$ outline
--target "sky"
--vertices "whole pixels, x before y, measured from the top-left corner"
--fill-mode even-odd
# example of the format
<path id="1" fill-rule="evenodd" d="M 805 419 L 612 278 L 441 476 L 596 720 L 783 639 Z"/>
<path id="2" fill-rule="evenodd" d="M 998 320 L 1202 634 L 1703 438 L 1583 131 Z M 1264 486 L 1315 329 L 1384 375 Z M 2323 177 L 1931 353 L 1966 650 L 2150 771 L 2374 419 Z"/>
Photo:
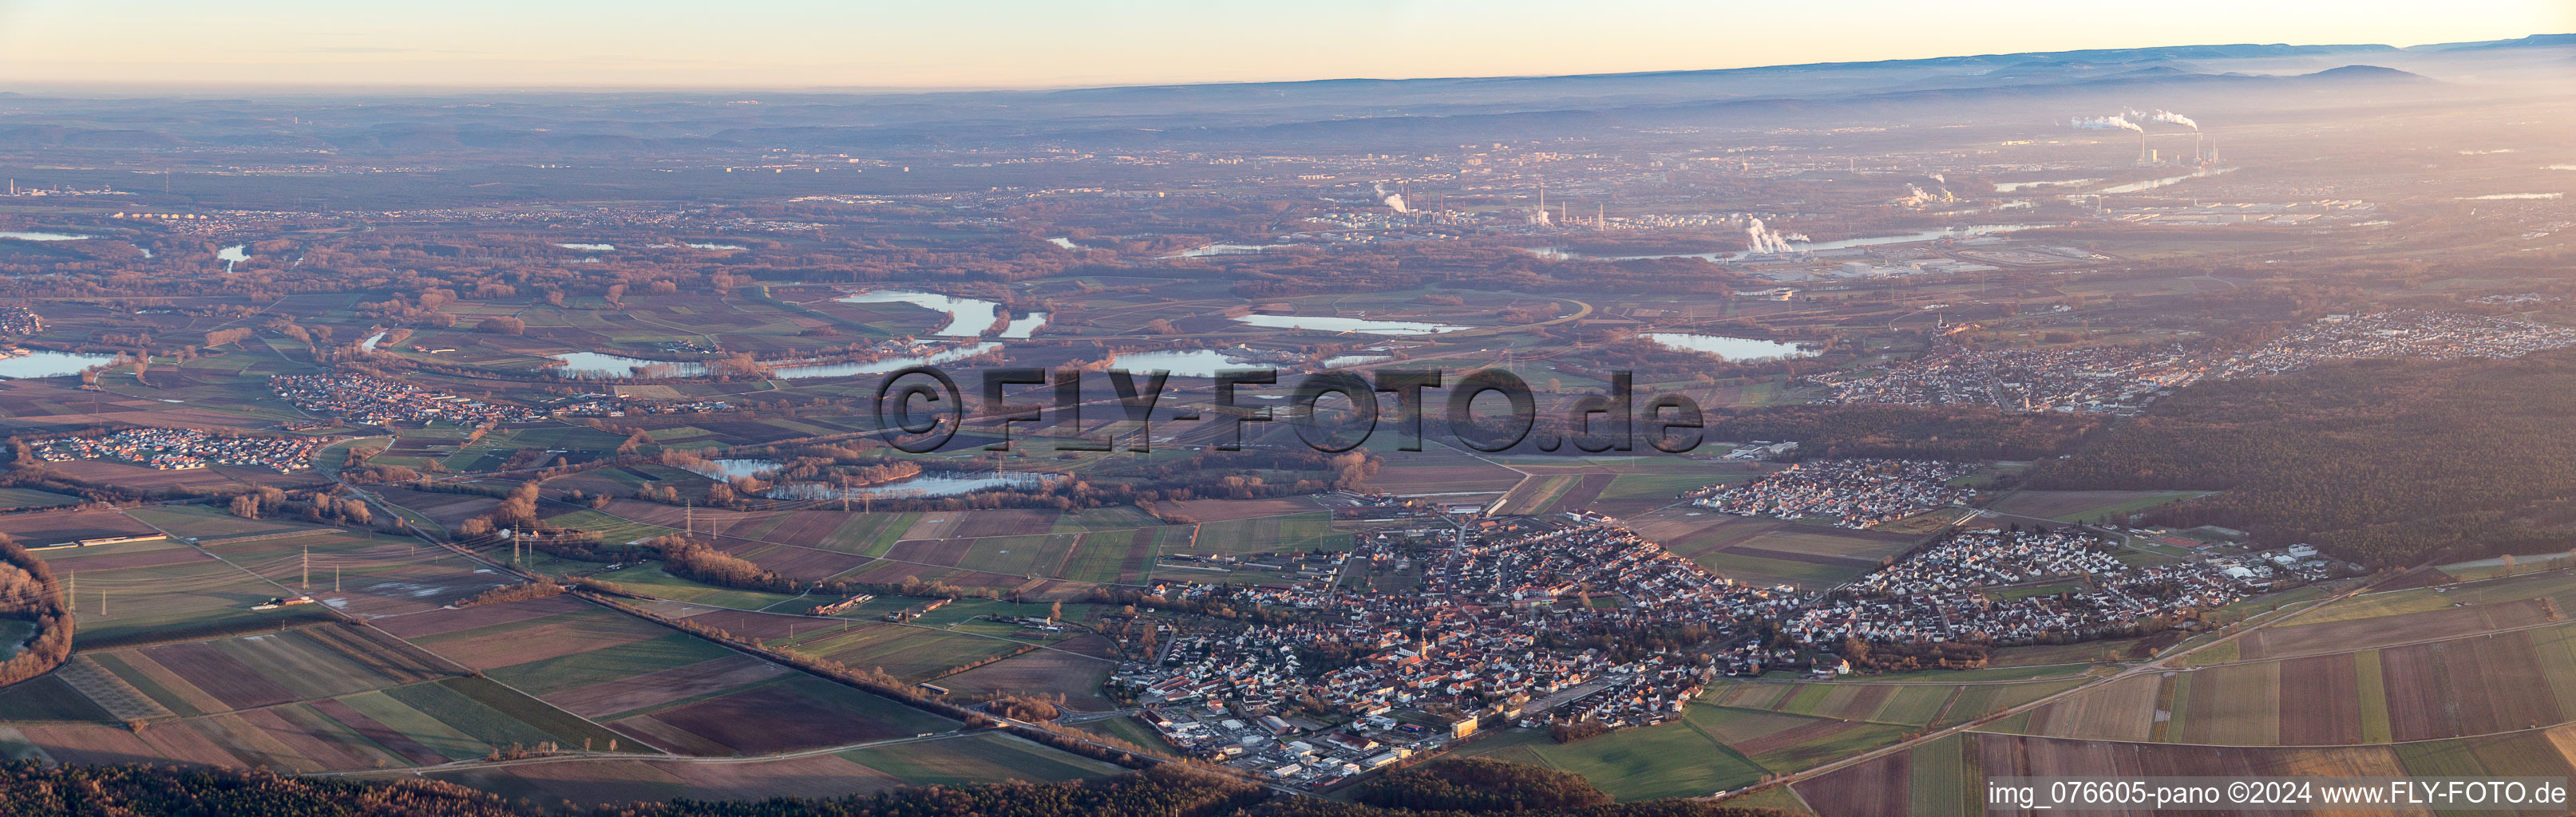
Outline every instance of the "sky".
<path id="1" fill-rule="evenodd" d="M 2018 52 L 2217 43 L 2422 44 L 2576 32 L 2576 0 L 2379 0 L 2105 3 L 2076 0 L 1768 0 L 1416 0 L 1257 2 L 1230 0 L 733 0 L 724 3 L 619 0 L 0 0 L 0 86 L 28 89 L 88 86 L 141 88 L 370 86 L 470 88 L 989 88 L 1321 79 L 1531 75 L 1703 69 Z"/>

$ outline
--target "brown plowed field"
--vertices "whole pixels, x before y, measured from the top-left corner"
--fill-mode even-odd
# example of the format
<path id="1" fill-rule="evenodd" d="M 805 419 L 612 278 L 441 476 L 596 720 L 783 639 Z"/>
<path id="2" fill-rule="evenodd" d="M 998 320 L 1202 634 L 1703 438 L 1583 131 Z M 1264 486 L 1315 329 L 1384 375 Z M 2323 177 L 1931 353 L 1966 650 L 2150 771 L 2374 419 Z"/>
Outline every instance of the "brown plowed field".
<path id="1" fill-rule="evenodd" d="M 146 729 L 142 734 L 143 740 L 171 760 L 183 764 L 217 766 L 265 766 L 282 770 L 295 769 L 290 760 L 246 746 L 245 742 L 226 734 L 228 724 L 220 723 L 234 716 L 216 716 L 193 719 L 176 724 L 177 728 Z"/>
<path id="2" fill-rule="evenodd" d="M 903 780 L 831 754 L 757 763 L 670 763 L 654 765 L 677 777 L 689 787 L 692 797 L 715 800 L 760 800 L 776 796 L 828 798 L 885 791 L 905 784 Z"/>
<path id="3" fill-rule="evenodd" d="M 886 554 L 886 558 L 902 561 L 955 567 L 961 564 L 975 542 L 970 538 L 950 538 L 933 540 L 908 540 L 895 543 Z"/>
<path id="4" fill-rule="evenodd" d="M 243 728 L 265 740 L 281 744 L 301 758 L 311 762 L 304 770 L 359 769 L 371 766 L 375 758 L 364 756 L 347 746 L 323 738 L 300 725 L 291 722 L 281 715 L 278 709 L 239 713 Z"/>
<path id="5" fill-rule="evenodd" d="M 28 726 L 20 729 L 28 740 L 59 761 L 78 764 L 105 764 L 151 762 L 170 762 L 164 752 L 127 728 L 100 725 L 77 725 L 73 726 Z M 228 758 L 220 766 L 238 766 L 238 762 Z"/>
<path id="6" fill-rule="evenodd" d="M 2336 776 L 2392 776 L 2405 774 L 2394 751 L 2386 746 L 2316 748 L 2204 746 L 2149 744 L 1987 734 L 1972 734 L 1985 776 L 2205 776 L 2228 777 L 2323 775 Z"/>
<path id="7" fill-rule="evenodd" d="M 1397 464 L 1404 460 L 1431 454 L 1427 452 L 1393 452 L 1378 474 L 1370 479 L 1370 485 L 1380 490 L 1403 492 L 1427 491 L 1440 493 L 1463 492 L 1506 491 L 1518 483 L 1524 475 L 1501 466 L 1486 464 L 1416 465 Z"/>
<path id="8" fill-rule="evenodd" d="M 312 708 L 349 728 L 361 736 L 419 765 L 442 763 L 447 760 L 444 756 L 411 738 L 337 700 L 325 700 L 312 703 Z"/>
<path id="9" fill-rule="evenodd" d="M 297 699 L 294 693 L 265 674 L 270 671 L 291 671 L 290 667 L 255 669 L 216 649 L 210 642 L 196 642 L 146 648 L 143 653 L 233 709 L 245 709 L 289 702 Z"/>
<path id="10" fill-rule="evenodd" d="M 2461 636 L 2548 623 L 2550 619 L 2538 598 L 2317 624 L 2267 628 L 2240 638 L 2240 656 L 2245 659 L 2281 658 Z"/>
<path id="11" fill-rule="evenodd" d="M 829 621 L 798 616 L 760 613 L 718 608 L 700 610 L 688 616 L 696 623 L 723 629 L 739 636 L 761 639 L 789 637 L 792 631 L 810 633 L 822 628 L 836 625 Z M 821 596 L 816 603 L 830 598 Z"/>
<path id="12" fill-rule="evenodd" d="M 459 609 L 443 609 L 375 620 L 372 625 L 401 638 L 421 638 L 482 627 L 528 620 L 592 607 L 588 603 L 568 594 L 534 600 L 482 605 Z"/>
<path id="13" fill-rule="evenodd" d="M 1319 506 L 1303 498 L 1286 499 L 1233 500 L 1211 499 L 1160 502 L 1155 506 L 1158 511 L 1183 515 L 1203 523 L 1304 513 L 1318 510 Z"/>
<path id="14" fill-rule="evenodd" d="M 2285 745 L 2348 745 L 2362 742 L 2361 713 L 2355 660 L 2351 652 L 2293 659 L 2282 662 L 2281 679 L 2280 742 Z"/>
<path id="15" fill-rule="evenodd" d="M 958 523 L 951 536 L 961 538 L 1038 534 L 1051 532 L 1055 519 L 1060 515 L 1058 511 L 1039 509 L 996 509 L 956 512 L 966 517 Z"/>
<path id="16" fill-rule="evenodd" d="M 639 716 L 618 721 L 607 725 L 612 730 L 642 741 L 647 745 L 659 747 L 679 754 L 699 756 L 728 756 L 736 753 L 722 745 L 662 722 L 650 716 Z"/>
<path id="17" fill-rule="evenodd" d="M 750 558 L 762 568 L 801 581 L 819 581 L 856 568 L 872 560 L 868 557 L 802 547 L 771 545 Z"/>
<path id="18" fill-rule="evenodd" d="M 772 685 L 659 712 L 653 719 L 727 747 L 737 754 L 759 754 L 823 745 L 869 741 L 905 736 L 887 724 L 816 704 L 787 685 Z"/>
<path id="19" fill-rule="evenodd" d="M 2525 632 L 2515 632 L 2388 648 L 2380 652 L 2393 740 L 2404 741 L 2519 730 L 2563 722 L 2562 717 L 2542 664 Z"/>
<path id="20" fill-rule="evenodd" d="M 430 645 L 430 649 L 448 659 L 477 670 L 487 670 L 623 644 L 660 636 L 667 631 L 602 612 L 595 615 L 585 615 L 535 623 L 486 638 L 472 638 Z"/>
<path id="21" fill-rule="evenodd" d="M 1827 776 L 1795 784 L 1794 789 L 1820 815 L 1904 815 L 1911 810 L 1910 788 L 1912 780 L 1911 751 L 1896 751 L 1860 764 L 1835 771 Z"/>
<path id="22" fill-rule="evenodd" d="M 152 535 L 158 532 L 149 526 L 118 511 L 102 510 L 97 511 L 49 512 L 0 516 L 0 531 L 31 547 L 82 539 L 121 536 Z"/>
<path id="23" fill-rule="evenodd" d="M 649 673 L 622 680 L 592 685 L 546 696 L 548 702 L 585 717 L 603 717 L 742 686 L 777 676 L 787 671 L 782 667 L 745 655 L 733 655 L 698 663 Z"/>
<path id="24" fill-rule="evenodd" d="M 2029 722 L 2028 732 L 2037 735 L 2125 740 L 2145 740 L 2150 736 L 2157 697 L 2163 680 L 2158 674 L 2141 674 L 2043 706 L 2034 712 Z"/>
<path id="25" fill-rule="evenodd" d="M 1117 708 L 1114 703 L 1100 696 L 1100 684 L 1116 665 L 1107 661 L 1051 650 L 1037 650 L 963 672 L 939 678 L 935 682 L 956 692 L 1037 693 L 1050 696 L 1062 695 L 1068 708 L 1080 711 L 1105 711 Z"/>

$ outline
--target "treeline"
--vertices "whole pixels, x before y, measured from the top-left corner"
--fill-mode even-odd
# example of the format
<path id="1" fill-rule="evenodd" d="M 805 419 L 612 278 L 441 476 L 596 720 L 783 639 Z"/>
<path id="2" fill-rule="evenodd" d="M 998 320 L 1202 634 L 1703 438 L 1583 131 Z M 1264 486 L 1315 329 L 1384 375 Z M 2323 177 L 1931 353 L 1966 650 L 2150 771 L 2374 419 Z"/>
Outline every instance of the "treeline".
<path id="1" fill-rule="evenodd" d="M 1350 799 L 1371 806 L 1443 811 L 1523 811 L 1537 809 L 1569 809 L 1608 805 L 1613 799 L 1577 774 L 1555 769 L 1484 758 L 1458 758 L 1392 771 L 1354 787 Z"/>
<path id="2" fill-rule="evenodd" d="M 452 606 L 460 608 L 488 604 L 539 599 L 559 595 L 565 592 L 565 587 L 551 582 L 538 581 L 507 585 L 490 589 L 455 602 Z"/>
<path id="3" fill-rule="evenodd" d="M 2103 417 L 2060 413 L 2007 413 L 1991 407 L 1857 404 L 1779 406 L 1711 412 L 1704 437 L 1710 441 L 1798 441 L 1795 458 L 1872 457 L 1926 458 L 1958 461 L 2039 459 L 2070 451 L 2106 425 Z"/>
<path id="4" fill-rule="evenodd" d="M 1152 815 L 1156 817 L 1445 817 L 1506 813 L 1522 817 L 1767 817 L 1786 813 L 1684 800 L 1472 808 L 1421 810 L 1278 795 L 1257 785 L 1207 771 L 1168 765 L 1126 775 L 1042 784 L 1007 782 L 912 787 L 827 799 L 787 797 L 739 801 L 675 800 L 604 806 L 569 813 L 605 817 L 1084 817 L 1095 815 Z M 451 783 L 416 779 L 369 780 L 282 776 L 263 769 L 235 771 L 128 764 L 91 766 L 0 763 L 0 813 L 137 817 L 255 814 L 265 817 L 356 817 L 361 814 L 406 817 L 534 817 L 546 813 L 533 805 Z M 1503 763 L 1547 780 L 1562 773 Z M 1495 797 L 1492 802 L 1526 802 Z"/>
<path id="5" fill-rule="evenodd" d="M 63 593 L 49 565 L 7 535 L 0 533 L 0 616 L 32 620 L 38 630 L 24 648 L 0 664 L 0 686 L 16 683 L 48 673 L 69 658 L 72 651 L 74 627 Z"/>
<path id="6" fill-rule="evenodd" d="M 2324 366 L 2286 377 L 2204 382 L 2170 396 L 2074 459 L 2046 463 L 2027 478 L 2029 487 L 2076 490 L 2215 490 L 2221 493 L 2166 506 L 2146 515 L 2154 523 L 2179 526 L 2212 524 L 2245 529 L 2267 545 L 2309 542 L 2354 561 L 2381 566 L 2519 552 L 2561 551 L 2576 544 L 2576 427 L 2568 421 L 2563 397 L 2576 387 L 2576 354 L 2562 350 L 2513 361 L 2363 361 Z"/>

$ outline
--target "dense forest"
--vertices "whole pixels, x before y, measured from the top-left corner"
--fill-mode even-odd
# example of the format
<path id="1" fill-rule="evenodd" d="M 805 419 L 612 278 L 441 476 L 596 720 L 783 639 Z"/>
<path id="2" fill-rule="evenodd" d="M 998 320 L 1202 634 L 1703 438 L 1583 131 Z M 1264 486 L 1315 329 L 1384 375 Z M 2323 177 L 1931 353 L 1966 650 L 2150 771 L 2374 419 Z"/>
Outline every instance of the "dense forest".
<path id="1" fill-rule="evenodd" d="M 2158 509 L 2149 520 L 2177 526 L 2212 524 L 2246 529 L 2266 544 L 2311 542 L 2341 556 L 2372 565 L 2410 564 L 2424 559 L 2560 551 L 2576 542 L 2576 430 L 2565 419 L 2565 396 L 2576 391 L 2576 354 L 2555 351 L 2513 361 L 2369 361 L 2327 366 L 2288 377 L 2205 382 L 2180 391 L 2073 459 L 2048 463 L 2028 477 L 2028 487 L 2049 489 L 2216 490 L 2220 493 Z"/>
<path id="2" fill-rule="evenodd" d="M 1800 441 L 1797 458 L 1860 457 L 1908 457 L 1964 461 L 2035 459 L 2067 452 L 2105 425 L 2105 417 L 2062 414 L 2006 413 L 1990 407 L 1856 404 L 1848 405 L 1796 405 L 1711 412 L 1705 437 L 1711 441 Z"/>
<path id="3" fill-rule="evenodd" d="M 135 765 L 47 766 L 21 762 L 0 765 L 0 814 L 153 817 L 185 815 L 262 815 L 266 817 L 333 817 L 362 815 L 404 817 L 531 817 L 542 812 L 533 805 L 442 782 L 411 780 L 371 782 L 279 776 L 262 770 L 244 772 Z M 712 802 L 680 800 L 599 808 L 588 812 L 601 817 L 965 817 L 1072 817 L 1076 815 L 1157 815 L 1163 817 L 1289 817 L 1321 814 L 1336 817 L 1458 817 L 1496 811 L 1420 811 L 1276 796 L 1269 790 L 1230 778 L 1173 765 L 1111 778 L 1048 784 L 1004 783 L 903 788 L 883 793 L 821 800 L 783 797 L 757 801 Z M 1523 817 L 1762 817 L 1778 813 L 1677 800 L 1611 805 L 1604 799 L 1554 805 L 1551 800 L 1501 800 L 1529 804 L 1529 809 L 1508 812 Z M 1507 781 L 1512 770 L 1536 774 L 1543 770 L 1498 763 Z"/>

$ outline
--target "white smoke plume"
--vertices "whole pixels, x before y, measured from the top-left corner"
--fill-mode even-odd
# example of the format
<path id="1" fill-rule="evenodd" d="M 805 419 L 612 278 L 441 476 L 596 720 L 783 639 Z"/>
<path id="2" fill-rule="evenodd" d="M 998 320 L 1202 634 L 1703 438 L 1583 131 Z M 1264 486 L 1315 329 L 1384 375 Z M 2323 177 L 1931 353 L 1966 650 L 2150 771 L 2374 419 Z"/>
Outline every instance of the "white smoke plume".
<path id="1" fill-rule="evenodd" d="M 1746 232 L 1748 239 L 1748 251 L 1755 253 L 1785 253 L 1794 252 L 1791 242 L 1805 243 L 1809 240 L 1806 235 L 1795 233 L 1782 233 L 1769 229 L 1760 218 L 1750 219 Z"/>
<path id="2" fill-rule="evenodd" d="M 2158 110 L 2147 116 L 2150 121 L 2180 125 L 2190 128 L 2195 131 L 2199 130 L 2196 122 L 2190 118 L 2181 114 L 2163 110 Z"/>
<path id="3" fill-rule="evenodd" d="M 1411 212 L 1401 194 L 1391 194 L 1384 190 L 1381 184 L 1372 183 L 1373 192 L 1380 197 L 1382 202 L 1396 213 L 1402 214 Z"/>
<path id="4" fill-rule="evenodd" d="M 1942 174 L 1937 172 L 1927 173 L 1928 177 L 1942 184 L 1946 184 L 1946 177 Z"/>
<path id="5" fill-rule="evenodd" d="M 2143 128 L 2120 114 L 2098 117 L 2077 117 L 2070 119 L 2071 126 L 2079 129 L 2122 130 L 2143 132 Z"/>

